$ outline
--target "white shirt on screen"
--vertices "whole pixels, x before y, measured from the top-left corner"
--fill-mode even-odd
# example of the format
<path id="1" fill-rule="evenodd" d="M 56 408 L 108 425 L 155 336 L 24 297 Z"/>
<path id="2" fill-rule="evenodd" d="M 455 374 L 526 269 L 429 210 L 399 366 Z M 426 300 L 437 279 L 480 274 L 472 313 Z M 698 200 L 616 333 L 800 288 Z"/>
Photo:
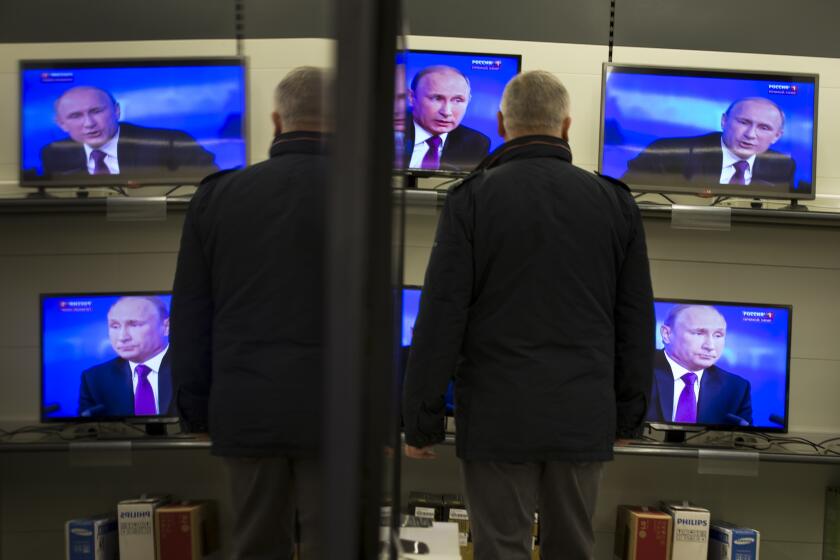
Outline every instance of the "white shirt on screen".
<path id="1" fill-rule="evenodd" d="M 425 156 L 429 149 L 429 146 L 426 142 L 430 137 L 435 136 L 413 121 L 414 131 L 414 145 L 409 167 L 413 169 L 418 169 L 422 168 L 421 164 Z M 442 140 L 438 149 L 439 161 L 448 133 L 438 135 Z"/>
<path id="2" fill-rule="evenodd" d="M 684 374 L 692 372 L 675 362 L 668 354 L 665 350 L 665 356 L 671 368 L 674 380 L 673 402 L 672 406 L 671 421 L 673 421 L 676 414 L 679 398 L 685 386 L 685 382 L 681 378 Z M 697 377 L 694 386 L 695 400 L 699 405 L 700 385 L 704 370 L 693 371 Z"/>
<path id="3" fill-rule="evenodd" d="M 118 158 L 118 154 L 119 128 L 115 135 L 104 145 L 98 148 L 93 148 L 84 143 L 88 173 L 94 175 L 95 163 L 90 153 L 95 149 L 98 149 L 106 154 L 104 162 L 112 174 L 120 174 Z"/>
<path id="4" fill-rule="evenodd" d="M 721 144 L 723 155 L 722 169 L 720 179 L 720 184 L 728 184 L 736 172 L 734 165 L 734 163 L 743 159 L 735 155 L 724 143 L 722 138 L 721 140 Z M 746 159 L 749 165 L 749 169 L 745 171 L 745 184 L 750 184 L 756 156 L 754 153 L 750 158 Z"/>
<path id="5" fill-rule="evenodd" d="M 154 396 L 156 413 L 160 415 L 159 404 L 158 375 L 163 358 L 168 349 L 168 345 L 160 353 L 142 363 L 151 369 L 147 377 L 152 388 Z M 136 367 L 140 362 L 129 361 L 132 373 L 133 392 L 136 393 L 139 377 L 136 371 Z"/>

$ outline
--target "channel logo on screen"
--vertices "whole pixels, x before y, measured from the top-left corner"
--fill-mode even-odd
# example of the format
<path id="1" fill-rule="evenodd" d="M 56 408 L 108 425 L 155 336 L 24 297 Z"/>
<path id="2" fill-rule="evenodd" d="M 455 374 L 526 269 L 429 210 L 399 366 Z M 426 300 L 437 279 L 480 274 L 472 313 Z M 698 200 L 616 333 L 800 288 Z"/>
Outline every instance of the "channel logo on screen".
<path id="1" fill-rule="evenodd" d="M 768 85 L 768 94 L 787 95 L 797 95 L 799 87 L 795 84 L 776 84 L 772 83 Z"/>
<path id="2" fill-rule="evenodd" d="M 40 76 L 42 83 L 66 83 L 74 81 L 74 72 L 42 72 Z"/>
<path id="3" fill-rule="evenodd" d="M 496 71 L 501 69 L 502 64 L 502 60 L 498 59 L 472 59 L 471 63 L 471 67 L 473 70 Z"/>
<path id="4" fill-rule="evenodd" d="M 60 300 L 58 305 L 61 312 L 91 312 L 93 307 L 93 302 L 88 300 Z"/>
<path id="5" fill-rule="evenodd" d="M 744 310 L 742 313 L 742 319 L 744 322 L 767 323 L 772 323 L 775 317 L 775 312 L 771 311 L 748 311 Z"/>

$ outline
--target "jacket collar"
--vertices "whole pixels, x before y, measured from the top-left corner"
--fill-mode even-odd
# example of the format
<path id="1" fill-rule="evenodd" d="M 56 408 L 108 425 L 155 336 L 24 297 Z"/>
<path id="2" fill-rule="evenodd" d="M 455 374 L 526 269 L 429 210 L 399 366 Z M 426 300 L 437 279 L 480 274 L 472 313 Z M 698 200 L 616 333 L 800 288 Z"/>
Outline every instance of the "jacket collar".
<path id="1" fill-rule="evenodd" d="M 510 161 L 519 159 L 542 158 L 550 157 L 561 159 L 571 164 L 572 156 L 568 142 L 558 137 L 541 135 L 531 135 L 517 138 L 503 144 L 487 156 L 478 166 L 476 170 L 489 169 L 496 167 Z"/>
<path id="2" fill-rule="evenodd" d="M 284 133 L 276 135 L 271 145 L 269 152 L 270 157 L 276 157 L 281 155 L 293 153 L 304 154 L 322 154 L 326 152 L 326 146 L 329 136 L 320 132 L 300 131 Z"/>

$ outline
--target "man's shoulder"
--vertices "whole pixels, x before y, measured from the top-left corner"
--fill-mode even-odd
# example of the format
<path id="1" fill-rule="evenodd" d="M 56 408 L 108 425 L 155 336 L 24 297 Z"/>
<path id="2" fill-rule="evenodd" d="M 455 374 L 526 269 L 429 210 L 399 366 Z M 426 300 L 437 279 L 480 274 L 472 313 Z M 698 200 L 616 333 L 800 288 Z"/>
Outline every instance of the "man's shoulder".
<path id="1" fill-rule="evenodd" d="M 128 122 L 120 122 L 120 138 L 133 139 L 163 139 L 167 140 L 178 139 L 188 139 L 192 140 L 192 136 L 181 130 L 165 128 L 149 127 L 143 126 Z"/>
<path id="2" fill-rule="evenodd" d="M 95 365 L 88 368 L 83 371 L 83 375 L 88 378 L 103 375 L 121 369 L 126 364 L 125 360 L 119 357 L 114 358 L 109 360 Z"/>
<path id="3" fill-rule="evenodd" d="M 610 176 L 602 174 L 597 171 L 592 174 L 603 183 L 616 187 L 625 191 L 629 194 L 631 193 L 631 189 L 627 184 L 620 180 Z"/>
<path id="4" fill-rule="evenodd" d="M 721 136 L 721 132 L 714 132 L 696 136 L 678 137 L 668 137 L 657 139 L 648 145 L 648 149 L 653 148 L 671 148 L 669 149 L 678 148 L 715 147 L 720 148 Z"/>
<path id="5" fill-rule="evenodd" d="M 78 143 L 67 137 L 46 144 L 42 149 L 42 154 L 56 152 L 65 153 L 72 150 L 75 151 L 82 151 L 83 148 L 82 144 Z"/>
<path id="6" fill-rule="evenodd" d="M 462 124 L 449 132 L 449 134 L 453 140 L 458 140 L 464 142 L 474 142 L 485 143 L 489 146 L 490 142 L 490 138 L 482 132 Z"/>
<path id="7" fill-rule="evenodd" d="M 707 373 L 717 376 L 722 382 L 732 387 L 748 387 L 751 383 L 746 379 L 739 375 L 726 370 L 716 365 L 707 369 Z"/>

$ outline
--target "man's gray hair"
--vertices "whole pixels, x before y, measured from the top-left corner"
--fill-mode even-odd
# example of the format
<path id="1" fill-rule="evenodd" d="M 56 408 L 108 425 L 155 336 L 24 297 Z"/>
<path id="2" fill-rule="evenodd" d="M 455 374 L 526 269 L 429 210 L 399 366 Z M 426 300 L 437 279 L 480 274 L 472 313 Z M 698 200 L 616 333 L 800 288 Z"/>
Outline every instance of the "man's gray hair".
<path id="1" fill-rule="evenodd" d="M 545 133 L 560 130 L 570 111 L 570 98 L 567 89 L 554 75 L 546 71 L 537 70 L 522 73 L 513 78 L 506 86 L 503 95 L 500 109 L 504 119 L 505 128 L 509 131 L 535 133 Z"/>
<path id="2" fill-rule="evenodd" d="M 329 92 L 332 80 L 325 69 L 309 66 L 301 66 L 290 71 L 280 82 L 275 89 L 274 98 L 275 108 L 285 126 L 304 124 L 321 125 L 328 117 L 328 105 L 333 99 Z"/>

